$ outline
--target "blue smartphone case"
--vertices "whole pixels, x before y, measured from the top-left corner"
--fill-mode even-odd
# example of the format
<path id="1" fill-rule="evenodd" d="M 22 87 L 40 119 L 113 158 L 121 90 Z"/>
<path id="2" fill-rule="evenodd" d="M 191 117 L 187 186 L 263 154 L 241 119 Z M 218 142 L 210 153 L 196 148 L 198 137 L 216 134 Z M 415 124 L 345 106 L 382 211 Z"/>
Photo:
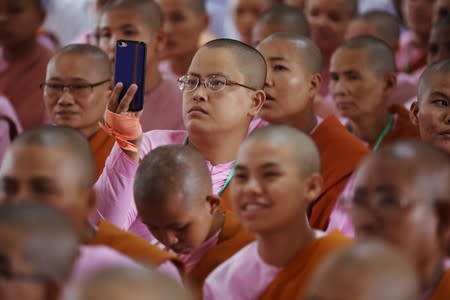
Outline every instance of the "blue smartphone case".
<path id="1" fill-rule="evenodd" d="M 122 82 L 124 86 L 121 92 L 119 99 L 122 99 L 131 84 L 133 83 L 137 84 L 138 88 L 133 100 L 130 104 L 128 110 L 135 112 L 143 109 L 144 94 L 145 86 L 144 88 L 145 79 L 146 57 L 146 44 L 142 42 L 125 40 L 118 40 L 116 43 L 115 62 L 114 83 L 115 86 L 118 82 Z"/>

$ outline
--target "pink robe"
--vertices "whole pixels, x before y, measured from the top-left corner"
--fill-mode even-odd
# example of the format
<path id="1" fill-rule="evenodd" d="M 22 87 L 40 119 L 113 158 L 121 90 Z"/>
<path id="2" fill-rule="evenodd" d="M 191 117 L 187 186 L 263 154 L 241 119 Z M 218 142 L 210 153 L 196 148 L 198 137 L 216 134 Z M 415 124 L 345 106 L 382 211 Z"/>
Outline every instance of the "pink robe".
<path id="1" fill-rule="evenodd" d="M 43 94 L 39 86 L 45 79 L 47 64 L 53 53 L 47 48 L 39 43 L 37 43 L 35 51 L 18 61 L 9 62 L 4 59 L 2 49 L 0 49 L 0 93 L 4 94 L 9 99 L 15 110 L 24 129 L 36 127 L 49 121 L 46 116 L 43 99 Z"/>
<path id="2" fill-rule="evenodd" d="M 7 148 L 11 141 L 11 134 L 18 134 L 22 132 L 22 127 L 14 110 L 14 109 L 6 97 L 0 96 L 0 167 L 4 155 L 7 149 Z"/>
<path id="3" fill-rule="evenodd" d="M 400 45 L 397 51 L 396 56 L 397 70 L 400 72 L 412 73 L 422 67 L 426 64 L 426 49 L 422 48 L 419 48 L 415 40 L 415 36 L 413 32 L 409 31 L 406 31 L 401 34 L 400 39 Z"/>
<path id="4" fill-rule="evenodd" d="M 149 93 L 145 94 L 144 103 L 144 109 L 140 121 L 144 132 L 157 129 L 177 130 L 184 129 L 182 114 L 182 93 L 179 89 L 175 80 L 165 77 L 164 76 L 158 86 Z"/>

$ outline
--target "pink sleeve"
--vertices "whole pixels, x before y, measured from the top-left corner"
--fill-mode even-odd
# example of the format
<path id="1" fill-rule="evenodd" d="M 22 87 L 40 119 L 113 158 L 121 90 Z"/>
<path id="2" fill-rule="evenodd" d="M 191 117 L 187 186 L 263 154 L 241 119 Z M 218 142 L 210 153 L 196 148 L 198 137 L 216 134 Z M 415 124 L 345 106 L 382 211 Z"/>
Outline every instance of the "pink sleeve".
<path id="1" fill-rule="evenodd" d="M 180 274 L 177 268 L 171 261 L 167 261 L 159 266 L 157 269 L 158 272 L 165 275 L 174 280 L 178 283 L 178 284 L 183 285 L 183 282 Z"/>
<path id="2" fill-rule="evenodd" d="M 9 134 L 10 136 L 9 130 L 9 126 L 7 122 L 5 121 L 1 121 L 0 119 L 0 165 L 1 165 L 3 158 L 8 146 L 10 143 L 10 139 Z"/>
<path id="3" fill-rule="evenodd" d="M 348 182 L 344 190 L 338 199 L 335 207 L 330 217 L 330 222 L 326 232 L 329 233 L 335 230 L 337 230 L 343 233 L 349 237 L 354 237 L 355 233 L 354 232 L 354 228 L 351 219 L 351 217 L 348 212 L 344 207 L 345 201 L 350 201 L 354 191 L 354 176 L 352 176 Z"/>
<path id="4" fill-rule="evenodd" d="M 134 177 L 139 164 L 131 159 L 115 144 L 110 154 L 105 163 L 105 167 L 101 175 L 95 184 L 94 188 L 97 194 L 97 210 L 95 215 L 91 220 L 96 225 L 100 219 L 105 219 L 123 230 L 128 230 L 131 225 L 137 217 L 137 211 L 134 200 L 133 193 L 133 185 Z"/>

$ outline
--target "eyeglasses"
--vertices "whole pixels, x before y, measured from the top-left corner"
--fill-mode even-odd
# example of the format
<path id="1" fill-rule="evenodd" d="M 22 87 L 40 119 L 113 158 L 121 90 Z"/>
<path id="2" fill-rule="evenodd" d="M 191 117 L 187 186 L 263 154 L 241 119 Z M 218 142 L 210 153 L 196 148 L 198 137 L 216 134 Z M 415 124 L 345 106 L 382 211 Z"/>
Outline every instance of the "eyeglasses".
<path id="1" fill-rule="evenodd" d="M 84 97 L 88 96 L 92 93 L 94 88 L 110 81 L 110 78 L 102 81 L 94 83 L 83 82 L 70 84 L 64 84 L 47 82 L 41 83 L 40 88 L 42 89 L 46 96 L 51 97 L 60 97 L 66 90 L 74 96 L 79 97 Z"/>
<path id="2" fill-rule="evenodd" d="M 225 76 L 221 75 L 211 75 L 202 80 L 196 75 L 189 74 L 182 76 L 177 80 L 179 89 L 184 92 L 188 92 L 193 91 L 198 88 L 199 84 L 203 83 L 206 88 L 212 91 L 219 91 L 225 88 L 225 86 L 231 86 L 235 85 L 240 86 L 257 92 L 257 89 L 239 83 L 234 81 L 228 80 Z"/>

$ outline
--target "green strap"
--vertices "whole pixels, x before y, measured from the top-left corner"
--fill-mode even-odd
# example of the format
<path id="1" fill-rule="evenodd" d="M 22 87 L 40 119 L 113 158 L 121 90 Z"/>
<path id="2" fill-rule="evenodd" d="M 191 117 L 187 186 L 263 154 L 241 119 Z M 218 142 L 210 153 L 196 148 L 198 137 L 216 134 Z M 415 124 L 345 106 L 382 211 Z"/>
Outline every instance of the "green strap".
<path id="1" fill-rule="evenodd" d="M 218 193 L 219 197 L 220 196 L 222 195 L 229 184 L 233 177 L 236 166 L 236 165 L 234 162 L 232 168 L 230 171 L 226 180 L 224 184 Z M 184 145 L 187 145 L 189 142 L 189 137 L 186 137 L 184 141 Z"/>
<path id="2" fill-rule="evenodd" d="M 380 134 L 377 138 L 372 149 L 373 151 L 377 151 L 386 135 L 389 133 L 393 126 L 394 122 L 394 117 L 391 115 L 389 115 L 389 117 L 388 121 L 386 125 Z"/>

